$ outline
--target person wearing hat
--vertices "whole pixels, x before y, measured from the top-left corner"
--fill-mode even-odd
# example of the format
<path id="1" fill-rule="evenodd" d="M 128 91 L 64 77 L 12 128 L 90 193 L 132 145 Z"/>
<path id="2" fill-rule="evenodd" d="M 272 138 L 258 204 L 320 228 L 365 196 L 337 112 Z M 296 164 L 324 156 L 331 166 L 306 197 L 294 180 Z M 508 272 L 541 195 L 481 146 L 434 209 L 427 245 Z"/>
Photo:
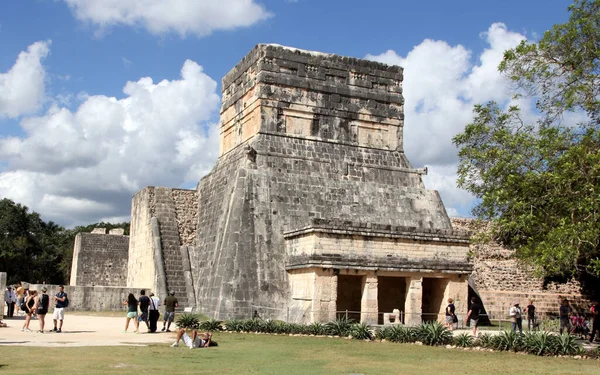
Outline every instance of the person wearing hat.
<path id="1" fill-rule="evenodd" d="M 41 290 L 42 294 L 39 297 L 37 308 L 37 314 L 40 328 L 39 333 L 43 333 L 45 325 L 45 317 L 48 311 L 50 298 L 47 294 L 47 288 L 43 286 Z"/>
<path id="2" fill-rule="evenodd" d="M 511 318 L 512 324 L 512 331 L 516 333 L 517 326 L 518 328 L 520 333 L 522 333 L 522 310 L 519 305 L 519 301 L 515 301 L 513 305 L 509 310 L 509 314 Z"/>
<path id="3" fill-rule="evenodd" d="M 166 297 L 164 302 L 165 308 L 165 312 L 163 322 L 163 326 L 162 331 L 170 332 L 169 328 L 174 319 L 175 314 L 174 313 L 176 307 L 179 307 L 177 298 L 173 296 L 175 293 L 172 289 L 169 293 L 169 296 Z"/>
<path id="4" fill-rule="evenodd" d="M 7 314 L 7 318 L 12 318 L 14 314 L 15 304 L 17 301 L 16 295 L 11 285 L 10 284 L 5 292 L 5 301 L 7 305 L 8 309 Z"/>

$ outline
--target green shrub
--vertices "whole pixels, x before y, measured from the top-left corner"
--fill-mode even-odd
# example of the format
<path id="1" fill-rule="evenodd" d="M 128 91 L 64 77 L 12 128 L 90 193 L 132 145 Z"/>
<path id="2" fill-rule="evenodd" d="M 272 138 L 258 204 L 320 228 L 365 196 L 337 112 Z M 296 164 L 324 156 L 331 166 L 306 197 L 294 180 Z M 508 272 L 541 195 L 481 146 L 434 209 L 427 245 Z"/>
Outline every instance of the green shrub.
<path id="1" fill-rule="evenodd" d="M 353 324 L 350 329 L 350 333 L 353 338 L 361 340 L 372 340 L 374 336 L 370 326 L 364 323 L 360 323 L 356 324 Z"/>
<path id="2" fill-rule="evenodd" d="M 244 331 L 244 320 L 233 319 L 226 322 L 225 321 L 224 328 L 225 330 L 235 332 L 239 332 Z"/>
<path id="3" fill-rule="evenodd" d="M 303 334 L 308 333 L 308 331 L 305 325 L 301 324 L 293 323 L 289 323 L 289 333 L 292 334 Z"/>
<path id="4" fill-rule="evenodd" d="M 409 343 L 417 341 L 418 337 L 418 327 L 408 327 L 401 325 L 396 325 L 389 328 L 386 338 L 388 341 L 402 343 Z"/>
<path id="5" fill-rule="evenodd" d="M 326 333 L 326 329 L 324 324 L 318 322 L 314 322 L 307 327 L 308 329 L 309 334 L 316 335 L 323 335 Z"/>
<path id="6" fill-rule="evenodd" d="M 437 322 L 426 322 L 421 325 L 416 327 L 417 336 L 418 340 L 422 342 L 427 345 L 433 346 L 438 345 L 444 345 L 450 343 L 452 340 L 452 332 L 447 328 L 441 324 Z"/>
<path id="7" fill-rule="evenodd" d="M 178 328 L 190 329 L 198 329 L 200 324 L 198 316 L 194 314 L 184 313 L 180 315 L 179 316 L 176 321 L 176 324 Z"/>
<path id="8" fill-rule="evenodd" d="M 530 332 L 526 333 L 523 337 L 523 341 L 524 349 L 528 353 L 540 356 L 546 355 L 550 355 L 554 354 L 555 346 L 553 339 L 557 336 L 545 331 L 540 332 Z"/>
<path id="9" fill-rule="evenodd" d="M 578 346 L 575 342 L 575 337 L 568 334 L 569 333 L 564 333 L 564 334 L 556 336 L 555 344 L 555 353 L 562 355 L 572 355 L 576 353 Z"/>
<path id="10" fill-rule="evenodd" d="M 212 320 L 207 320 L 200 323 L 199 326 L 200 329 L 206 331 L 218 331 L 222 330 L 222 322 L 218 320 L 210 319 Z"/>
<path id="11" fill-rule="evenodd" d="M 350 331 L 351 325 L 351 321 L 346 319 L 342 317 L 333 321 L 326 323 L 326 330 L 329 335 L 344 337 L 348 336 Z"/>
<path id="12" fill-rule="evenodd" d="M 511 331 L 503 331 L 498 335 L 494 337 L 493 341 L 495 349 L 506 351 L 521 351 L 524 347 L 523 336 L 519 333 Z"/>
<path id="13" fill-rule="evenodd" d="M 471 335 L 467 333 L 462 333 L 453 338 L 453 344 L 459 347 L 471 347 L 474 345 L 475 341 Z"/>
<path id="14" fill-rule="evenodd" d="M 259 332 L 262 324 L 262 320 L 258 318 L 253 318 L 251 319 L 247 319 L 243 321 L 243 330 L 247 332 Z"/>
<path id="15" fill-rule="evenodd" d="M 480 346 L 486 348 L 494 348 L 493 336 L 490 334 L 481 334 L 476 340 L 474 344 L 476 346 Z"/>
<path id="16" fill-rule="evenodd" d="M 286 334 L 290 333 L 290 327 L 288 323 L 281 321 L 277 321 L 274 328 L 274 333 L 281 334 Z"/>

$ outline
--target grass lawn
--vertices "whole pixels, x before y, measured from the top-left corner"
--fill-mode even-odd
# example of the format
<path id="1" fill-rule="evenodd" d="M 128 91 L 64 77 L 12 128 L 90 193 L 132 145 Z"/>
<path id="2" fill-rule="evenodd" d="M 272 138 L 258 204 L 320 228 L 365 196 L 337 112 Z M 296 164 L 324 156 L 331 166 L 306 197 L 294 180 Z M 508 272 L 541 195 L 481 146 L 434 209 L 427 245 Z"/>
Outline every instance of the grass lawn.
<path id="1" fill-rule="evenodd" d="M 55 347 L 2 347 L 0 359 L 0 373 L 13 374 L 117 374 L 121 373 L 168 374 L 326 374 L 502 374 L 512 373 L 525 374 L 600 374 L 600 361 L 587 361 L 563 358 L 546 358 L 510 353 L 465 351 L 415 345 L 356 341 L 325 338 L 216 333 L 215 338 L 219 343 L 219 347 L 190 350 L 186 347 L 171 348 L 167 345 L 157 345 L 146 347 L 83 347 L 79 348 Z M 23 360 L 25 354 L 31 360 Z"/>

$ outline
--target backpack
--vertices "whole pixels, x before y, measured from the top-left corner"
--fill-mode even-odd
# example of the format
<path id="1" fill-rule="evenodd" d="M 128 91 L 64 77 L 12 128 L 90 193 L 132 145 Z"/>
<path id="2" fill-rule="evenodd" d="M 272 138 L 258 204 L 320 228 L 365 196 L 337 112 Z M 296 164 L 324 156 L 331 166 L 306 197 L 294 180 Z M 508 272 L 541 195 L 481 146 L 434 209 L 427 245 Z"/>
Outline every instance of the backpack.
<path id="1" fill-rule="evenodd" d="M 63 303 L 62 303 L 64 308 L 68 307 L 69 305 L 69 300 L 67 296 L 68 295 L 65 295 L 65 299 Z"/>

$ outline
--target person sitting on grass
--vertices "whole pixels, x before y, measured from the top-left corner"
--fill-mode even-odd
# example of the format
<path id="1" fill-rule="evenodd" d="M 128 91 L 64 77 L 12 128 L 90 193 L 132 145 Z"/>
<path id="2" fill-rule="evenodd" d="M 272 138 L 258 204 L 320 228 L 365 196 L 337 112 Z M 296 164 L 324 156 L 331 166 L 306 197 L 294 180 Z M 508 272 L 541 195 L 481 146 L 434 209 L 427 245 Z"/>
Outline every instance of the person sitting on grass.
<path id="1" fill-rule="evenodd" d="M 207 332 L 202 335 L 202 337 L 199 336 L 197 330 L 192 330 L 191 335 L 192 336 L 188 335 L 185 329 L 181 328 L 177 333 L 177 338 L 176 342 L 171 345 L 171 347 L 179 347 L 179 341 L 183 340 L 186 345 L 191 349 L 198 348 L 205 348 L 209 346 L 211 341 L 212 335 L 210 332 Z"/>

